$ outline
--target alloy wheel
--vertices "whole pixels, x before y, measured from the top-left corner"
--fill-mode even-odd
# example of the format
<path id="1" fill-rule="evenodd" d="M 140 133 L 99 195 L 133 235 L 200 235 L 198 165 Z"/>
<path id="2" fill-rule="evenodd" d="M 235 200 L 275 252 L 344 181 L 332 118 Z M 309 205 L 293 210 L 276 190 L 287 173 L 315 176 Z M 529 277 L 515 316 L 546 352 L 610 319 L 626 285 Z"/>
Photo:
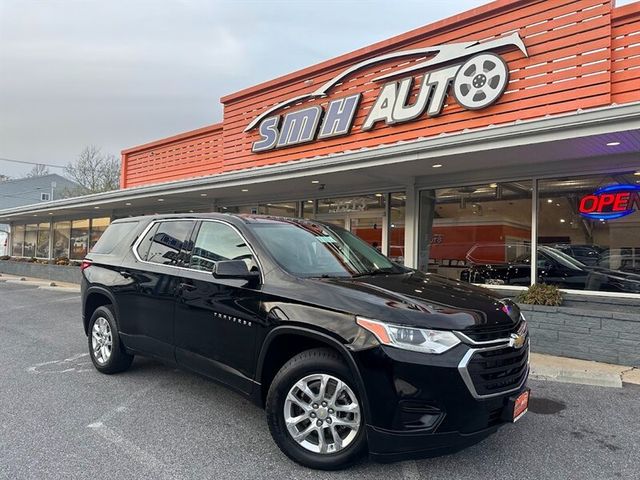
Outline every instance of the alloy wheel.
<path id="1" fill-rule="evenodd" d="M 111 328 L 107 319 L 103 317 L 98 317 L 94 323 L 92 330 L 92 342 L 93 356 L 98 364 L 103 365 L 109 361 L 112 353 L 112 335 Z"/>
<path id="2" fill-rule="evenodd" d="M 325 374 L 313 374 L 305 377 L 295 383 L 287 395 L 284 406 L 284 417 L 288 432 L 297 443 L 307 450 L 316 453 L 325 454 L 336 453 L 348 447 L 356 438 L 361 427 L 361 411 L 357 398 L 353 391 L 346 383 L 331 375 Z"/>

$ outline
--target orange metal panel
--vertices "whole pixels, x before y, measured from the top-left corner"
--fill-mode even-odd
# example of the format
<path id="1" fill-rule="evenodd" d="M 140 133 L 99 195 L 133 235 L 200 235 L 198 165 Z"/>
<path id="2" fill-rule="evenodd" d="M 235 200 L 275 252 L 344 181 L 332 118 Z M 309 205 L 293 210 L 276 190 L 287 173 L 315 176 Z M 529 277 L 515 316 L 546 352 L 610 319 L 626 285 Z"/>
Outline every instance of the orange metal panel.
<path id="1" fill-rule="evenodd" d="M 640 1 L 617 9 L 610 0 L 499 0 L 468 12 L 432 24 L 224 97 L 224 122 L 123 151 L 122 187 L 126 187 L 212 174 L 251 167 L 262 166 L 394 143 L 530 119 L 617 103 L 640 101 L 640 34 Z M 361 127 L 382 86 L 372 80 L 381 74 L 425 60 L 420 58 L 387 61 L 355 73 L 333 87 L 328 98 L 307 100 L 283 109 L 280 113 L 313 105 L 326 106 L 331 99 L 358 92 L 362 94 L 351 135 L 255 154 L 250 151 L 258 133 L 244 131 L 249 122 L 262 112 L 281 101 L 311 92 L 354 63 L 390 52 L 471 40 L 486 41 L 518 31 L 528 50 L 528 59 L 517 51 L 501 52 L 510 69 L 510 81 L 505 93 L 497 103 L 481 111 L 466 111 L 449 96 L 440 116 L 431 119 L 425 115 L 414 121 L 391 126 L 380 124 L 363 133 Z M 417 73 L 411 96 L 415 98 L 421 73 Z"/>

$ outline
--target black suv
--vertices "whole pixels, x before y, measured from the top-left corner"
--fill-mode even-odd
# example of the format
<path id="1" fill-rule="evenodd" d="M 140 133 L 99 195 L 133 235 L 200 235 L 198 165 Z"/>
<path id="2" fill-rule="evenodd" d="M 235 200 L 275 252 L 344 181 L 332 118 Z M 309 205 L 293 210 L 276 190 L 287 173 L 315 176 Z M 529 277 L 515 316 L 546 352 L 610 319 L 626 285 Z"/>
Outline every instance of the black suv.
<path id="1" fill-rule="evenodd" d="M 265 407 L 268 424 L 274 440 L 285 454 L 302 465 L 323 469 L 337 469 L 349 464 L 365 451 L 381 461 L 428 456 L 454 451 L 483 439 L 505 423 L 517 420 L 528 408 L 528 336 L 526 323 L 516 304 L 493 296 L 488 290 L 399 266 L 344 229 L 315 221 L 256 216 L 199 214 L 142 217 L 114 220 L 82 264 L 83 321 L 92 361 L 100 373 L 117 373 L 129 368 L 135 354 L 146 355 L 196 372 L 223 383 Z"/>

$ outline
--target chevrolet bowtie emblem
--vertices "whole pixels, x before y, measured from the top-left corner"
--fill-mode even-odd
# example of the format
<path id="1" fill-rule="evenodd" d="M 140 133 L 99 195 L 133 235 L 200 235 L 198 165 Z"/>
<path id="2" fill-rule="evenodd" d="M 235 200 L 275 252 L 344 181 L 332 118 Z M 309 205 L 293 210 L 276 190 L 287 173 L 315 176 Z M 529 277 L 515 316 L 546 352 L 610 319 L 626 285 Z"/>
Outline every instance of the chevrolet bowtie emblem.
<path id="1" fill-rule="evenodd" d="M 523 347 L 525 343 L 526 338 L 525 335 L 520 334 L 516 333 L 514 333 L 510 335 L 509 347 L 510 346 L 516 349 L 519 349 Z"/>

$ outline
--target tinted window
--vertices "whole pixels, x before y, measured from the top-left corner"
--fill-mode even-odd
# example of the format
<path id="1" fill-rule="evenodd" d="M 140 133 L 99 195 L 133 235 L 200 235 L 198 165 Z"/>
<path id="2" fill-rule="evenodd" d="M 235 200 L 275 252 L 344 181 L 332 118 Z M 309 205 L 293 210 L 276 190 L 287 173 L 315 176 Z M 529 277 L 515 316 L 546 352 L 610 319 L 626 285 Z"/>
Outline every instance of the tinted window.
<path id="1" fill-rule="evenodd" d="M 200 228 L 191 256 L 190 267 L 198 270 L 211 271 L 215 263 L 222 260 L 246 260 L 249 268 L 253 267 L 253 255 L 242 237 L 231 227 L 225 224 L 216 222 L 203 222 Z"/>
<path id="2" fill-rule="evenodd" d="M 109 226 L 99 239 L 91 251 L 92 253 L 99 254 L 111 254 L 120 242 L 124 240 L 127 236 L 137 224 L 137 222 L 125 222 L 123 223 L 117 223 Z"/>
<path id="3" fill-rule="evenodd" d="M 146 257 L 140 257 L 150 262 L 167 265 L 174 265 L 179 263 L 181 259 L 180 254 L 193 228 L 194 222 L 190 221 L 166 221 L 158 223 L 157 227 L 152 229 L 153 235 L 145 239 L 140 246 L 140 250 L 145 250 L 144 243 L 146 239 L 150 244 Z"/>

